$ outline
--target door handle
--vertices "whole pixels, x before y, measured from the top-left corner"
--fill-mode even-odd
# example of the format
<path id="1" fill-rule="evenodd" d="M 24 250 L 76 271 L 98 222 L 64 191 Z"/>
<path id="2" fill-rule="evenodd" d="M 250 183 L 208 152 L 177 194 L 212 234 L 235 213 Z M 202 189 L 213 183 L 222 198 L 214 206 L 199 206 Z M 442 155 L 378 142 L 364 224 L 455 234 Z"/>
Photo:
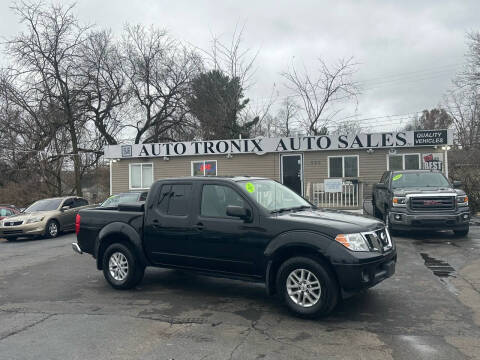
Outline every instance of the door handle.
<path id="1" fill-rule="evenodd" d="M 155 219 L 151 222 L 153 222 L 153 228 L 158 230 L 159 229 L 162 227 L 158 219 Z"/>
<path id="2" fill-rule="evenodd" d="M 196 229 L 200 231 L 204 229 L 204 227 L 203 223 L 198 223 L 195 225 Z"/>

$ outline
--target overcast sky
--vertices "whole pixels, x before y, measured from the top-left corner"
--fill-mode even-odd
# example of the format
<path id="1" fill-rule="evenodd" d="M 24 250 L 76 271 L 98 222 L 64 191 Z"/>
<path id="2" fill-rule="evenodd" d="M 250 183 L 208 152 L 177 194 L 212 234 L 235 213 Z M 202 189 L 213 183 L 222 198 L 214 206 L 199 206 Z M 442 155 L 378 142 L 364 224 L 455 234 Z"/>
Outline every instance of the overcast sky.
<path id="1" fill-rule="evenodd" d="M 361 81 L 365 92 L 358 98 L 357 119 L 398 114 L 405 114 L 437 106 L 441 101 L 455 74 L 463 66 L 466 49 L 465 35 L 467 31 L 480 30 L 480 1 L 442 0 L 398 0 L 286 1 L 247 0 L 239 1 L 176 0 L 172 1 L 150 0 L 78 0 L 75 11 L 82 21 L 110 28 L 119 35 L 125 23 L 151 24 L 168 29 L 175 38 L 203 48 L 208 48 L 213 33 L 229 39 L 237 24 L 245 25 L 244 47 L 260 51 L 256 63 L 255 85 L 248 91 L 248 96 L 258 104 L 269 98 L 275 83 L 280 98 L 290 93 L 282 85 L 281 71 L 285 70 L 292 61 L 301 66 L 305 65 L 311 71 L 315 71 L 315 59 L 321 57 L 328 62 L 343 57 L 353 56 L 359 64 L 355 80 Z M 9 7 L 12 3 L 8 0 L 0 0 L 0 36 L 11 37 L 22 29 Z M 372 120 L 362 120 L 363 125 L 374 129 L 393 121 L 381 118 Z M 353 106 L 347 106 L 339 118 L 351 116 L 354 112 Z M 403 118 L 396 117 L 395 125 Z"/>

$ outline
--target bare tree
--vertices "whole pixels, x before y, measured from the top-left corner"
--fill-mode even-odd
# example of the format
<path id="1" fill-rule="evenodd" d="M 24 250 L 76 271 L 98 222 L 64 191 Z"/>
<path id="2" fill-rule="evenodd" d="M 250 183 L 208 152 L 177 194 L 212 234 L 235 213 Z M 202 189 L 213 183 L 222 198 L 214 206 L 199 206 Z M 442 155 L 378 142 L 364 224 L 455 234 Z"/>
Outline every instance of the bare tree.
<path id="1" fill-rule="evenodd" d="M 456 85 L 462 87 L 469 86 L 480 87 L 480 32 L 472 32 L 467 35 L 468 47 L 468 51 L 466 55 L 466 64 L 463 71 L 457 77 L 455 81 Z"/>
<path id="2" fill-rule="evenodd" d="M 219 36 L 213 35 L 211 49 L 208 51 L 203 51 L 207 58 L 207 62 L 216 70 L 223 72 L 231 78 L 238 78 L 243 89 L 248 90 L 253 84 L 253 80 L 255 73 L 255 62 L 260 50 L 254 51 L 252 49 L 243 47 L 243 39 L 245 28 L 244 24 L 240 29 L 237 23 L 230 41 L 225 41 Z"/>
<path id="3" fill-rule="evenodd" d="M 81 180 L 81 160 L 79 154 L 79 145 L 85 119 L 82 112 L 82 99 L 85 85 L 79 72 L 78 60 L 81 48 L 86 40 L 88 28 L 81 25 L 72 12 L 72 6 L 66 7 L 59 5 L 52 5 L 48 6 L 41 3 L 20 2 L 13 7 L 21 23 L 26 25 L 27 31 L 16 36 L 7 42 L 7 52 L 13 59 L 12 65 L 9 69 L 18 90 L 19 97 L 12 97 L 17 100 L 17 105 L 28 111 L 32 101 L 40 102 L 39 108 L 48 108 L 60 115 L 62 123 L 69 135 L 75 182 L 75 191 L 78 195 L 82 195 Z"/>
<path id="4" fill-rule="evenodd" d="M 282 106 L 279 111 L 277 115 L 282 125 L 283 132 L 283 136 L 291 136 L 292 128 L 296 128 L 296 122 L 299 110 L 299 106 L 292 97 L 285 97 L 282 103 Z"/>
<path id="5" fill-rule="evenodd" d="M 83 89 L 84 94 L 83 99 L 85 103 L 85 113 L 88 120 L 92 121 L 96 128 L 107 144 L 112 145 L 117 144 L 117 139 L 124 126 L 124 119 L 119 112 L 123 110 L 128 100 L 128 94 L 126 90 L 126 78 L 122 69 L 122 58 L 110 31 L 100 30 L 102 31 L 92 31 L 84 41 L 81 48 L 80 73 L 84 77 L 83 81 L 85 85 Z"/>
<path id="6" fill-rule="evenodd" d="M 302 104 L 302 110 L 306 116 L 304 120 L 308 134 L 313 135 L 317 135 L 326 131 L 331 122 L 340 111 L 333 106 L 334 102 L 356 99 L 359 92 L 358 88 L 352 77 L 356 70 L 356 65 L 351 58 L 347 59 L 340 59 L 336 65 L 328 66 L 322 59 L 318 59 L 319 63 L 319 68 L 315 75 L 309 74 L 305 68 L 300 72 L 293 64 L 289 70 L 281 74 L 286 81 L 286 87 L 292 91 L 295 97 L 299 98 Z"/>
<path id="7" fill-rule="evenodd" d="M 480 149 L 480 89 L 475 86 L 466 87 L 462 86 L 449 92 L 447 96 L 447 109 L 449 114 L 453 120 L 453 124 L 456 131 L 457 142 L 461 148 L 467 150 L 477 148 L 475 149 Z"/>
<path id="8" fill-rule="evenodd" d="M 199 72 L 201 65 L 201 60 L 194 52 L 170 38 L 166 32 L 152 27 L 148 29 L 140 25 L 126 27 L 123 45 L 124 71 L 134 101 L 132 105 L 139 111 L 140 117 L 135 120 L 135 124 L 131 125 L 136 131 L 135 143 L 146 142 L 158 142 L 164 140 L 175 140 L 175 130 L 181 131 L 182 127 L 188 126 L 188 111 L 185 101 L 192 78 Z"/>

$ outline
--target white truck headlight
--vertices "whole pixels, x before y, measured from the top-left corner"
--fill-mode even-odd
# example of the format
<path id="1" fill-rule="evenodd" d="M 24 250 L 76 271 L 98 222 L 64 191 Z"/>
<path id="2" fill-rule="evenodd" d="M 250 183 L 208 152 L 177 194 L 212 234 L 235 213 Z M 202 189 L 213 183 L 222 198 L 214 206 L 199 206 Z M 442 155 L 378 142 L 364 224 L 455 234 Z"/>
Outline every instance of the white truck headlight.
<path id="1" fill-rule="evenodd" d="M 468 196 L 464 195 L 462 196 L 457 196 L 457 204 L 460 206 L 468 206 Z"/>
<path id="2" fill-rule="evenodd" d="M 362 234 L 358 233 L 354 233 L 352 234 L 340 234 L 336 236 L 335 240 L 344 246 L 353 251 L 370 251 L 369 247 L 365 239 Z"/>
<path id="3" fill-rule="evenodd" d="M 393 206 L 398 207 L 405 207 L 406 205 L 406 198 L 404 197 L 393 197 L 392 204 Z"/>

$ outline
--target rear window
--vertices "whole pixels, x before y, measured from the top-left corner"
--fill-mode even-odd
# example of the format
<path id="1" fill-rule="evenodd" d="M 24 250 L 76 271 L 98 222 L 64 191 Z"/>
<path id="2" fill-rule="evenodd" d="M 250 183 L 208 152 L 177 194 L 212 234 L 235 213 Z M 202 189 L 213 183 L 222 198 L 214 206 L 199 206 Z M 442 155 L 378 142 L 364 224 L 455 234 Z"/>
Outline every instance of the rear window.
<path id="1" fill-rule="evenodd" d="M 106 200 L 99 206 L 104 207 L 114 207 L 118 206 L 119 203 L 124 203 L 137 202 L 139 197 L 139 193 L 123 193 L 121 194 L 115 195 L 110 197 Z"/>

